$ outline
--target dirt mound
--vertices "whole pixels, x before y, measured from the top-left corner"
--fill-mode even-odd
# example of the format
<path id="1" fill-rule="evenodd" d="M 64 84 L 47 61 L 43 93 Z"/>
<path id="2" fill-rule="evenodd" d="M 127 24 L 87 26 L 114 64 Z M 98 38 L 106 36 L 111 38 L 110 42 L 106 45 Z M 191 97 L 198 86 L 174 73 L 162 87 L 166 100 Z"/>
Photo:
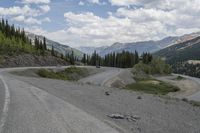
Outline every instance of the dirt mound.
<path id="1" fill-rule="evenodd" d="M 66 62 L 66 61 L 56 57 L 52 56 L 42 56 L 27 54 L 22 54 L 24 55 L 12 56 L 6 56 L 1 60 L 0 67 L 19 67 L 36 66 L 51 66 L 64 65 L 68 65 L 70 64 Z"/>

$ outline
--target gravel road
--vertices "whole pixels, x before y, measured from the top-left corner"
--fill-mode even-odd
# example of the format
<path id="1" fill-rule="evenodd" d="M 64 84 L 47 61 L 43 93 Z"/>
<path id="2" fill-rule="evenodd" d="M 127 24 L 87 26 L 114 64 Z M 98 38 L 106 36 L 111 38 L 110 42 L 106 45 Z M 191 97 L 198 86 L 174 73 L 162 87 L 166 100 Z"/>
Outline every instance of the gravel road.
<path id="1" fill-rule="evenodd" d="M 125 90 L 101 86 L 84 84 L 79 82 L 72 82 L 49 79 L 29 77 L 16 76 L 5 72 L 2 76 L 8 86 L 10 93 L 10 101 L 8 115 L 2 131 L 2 133 L 69 133 L 113 133 L 117 132 L 126 133 L 200 133 L 200 109 L 180 100 L 170 99 L 147 94 L 143 94 Z M 97 75 L 95 83 L 99 84 L 104 82 L 106 78 L 98 78 L 105 75 L 103 74 L 95 74 Z M 125 116 L 124 119 L 114 119 L 107 116 L 113 114 L 119 114 Z M 106 72 L 112 75 L 106 75 L 111 77 L 115 76 L 116 72 L 111 69 Z M 130 116 L 138 118 L 133 120 L 127 119 Z M 0 82 L 1 87 L 0 92 L 4 90 L 2 83 Z M 139 95 L 142 99 L 137 99 Z M 95 80 L 95 75 L 92 76 Z M 99 79 L 103 79 L 100 82 Z M 107 96 L 105 92 L 109 94 Z"/>
<path id="2" fill-rule="evenodd" d="M 119 74 L 122 70 L 123 69 L 115 68 L 105 68 L 107 69 L 103 68 L 105 69 L 103 72 L 99 73 L 96 74 L 85 78 L 79 80 L 79 82 L 84 83 L 90 84 L 103 86 L 108 80 L 113 78 Z M 100 69 L 99 67 L 98 69 Z"/>
<path id="3" fill-rule="evenodd" d="M 174 93 L 172 93 L 169 95 L 175 97 L 180 98 L 186 98 L 190 100 L 199 101 L 200 103 L 200 79 L 198 78 L 196 78 L 184 75 L 176 74 L 174 74 L 170 76 L 163 76 L 155 77 L 159 80 L 161 80 L 165 82 L 168 82 L 177 86 L 181 89 L 181 91 Z M 186 79 L 180 80 L 176 80 L 177 76 L 181 76 L 185 78 Z"/>

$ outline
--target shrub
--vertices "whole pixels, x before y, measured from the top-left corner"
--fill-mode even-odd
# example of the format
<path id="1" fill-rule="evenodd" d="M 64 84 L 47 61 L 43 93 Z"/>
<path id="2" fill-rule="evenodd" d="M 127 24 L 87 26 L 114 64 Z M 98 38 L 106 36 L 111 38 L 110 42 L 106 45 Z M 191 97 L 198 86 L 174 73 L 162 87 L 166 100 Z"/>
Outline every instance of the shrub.
<path id="1" fill-rule="evenodd" d="M 160 58 L 154 58 L 149 64 L 145 64 L 141 62 L 134 66 L 134 68 L 137 73 L 140 72 L 144 72 L 146 74 L 169 74 L 173 71 L 172 70 L 171 66 L 165 63 L 165 61 Z"/>

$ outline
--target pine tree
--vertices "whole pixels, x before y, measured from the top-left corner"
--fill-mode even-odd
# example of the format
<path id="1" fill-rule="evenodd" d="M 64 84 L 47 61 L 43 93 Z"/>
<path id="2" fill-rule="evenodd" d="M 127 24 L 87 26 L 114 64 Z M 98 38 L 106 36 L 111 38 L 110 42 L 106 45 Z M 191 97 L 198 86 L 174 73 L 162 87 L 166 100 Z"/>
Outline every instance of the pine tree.
<path id="1" fill-rule="evenodd" d="M 52 44 L 51 55 L 54 56 L 55 56 L 54 46 Z"/>
<path id="2" fill-rule="evenodd" d="M 44 49 L 47 50 L 46 38 L 44 36 L 43 41 Z"/>

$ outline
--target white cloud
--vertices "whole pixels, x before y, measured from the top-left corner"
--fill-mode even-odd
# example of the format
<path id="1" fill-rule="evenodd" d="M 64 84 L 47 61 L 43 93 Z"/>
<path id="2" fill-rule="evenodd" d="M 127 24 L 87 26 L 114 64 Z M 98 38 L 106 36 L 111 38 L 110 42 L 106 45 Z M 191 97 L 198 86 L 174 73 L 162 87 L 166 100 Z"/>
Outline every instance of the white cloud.
<path id="1" fill-rule="evenodd" d="M 119 18 L 115 16 L 110 16 L 107 18 L 103 18 L 96 16 L 92 13 L 89 12 L 80 14 L 75 14 L 71 12 L 65 13 L 65 17 L 67 22 L 71 25 L 66 31 L 66 35 L 71 35 L 72 37 L 76 36 L 80 37 L 81 42 L 85 42 L 86 46 L 87 45 L 93 44 L 97 46 L 102 45 L 109 45 L 117 41 L 120 42 L 124 42 L 139 41 L 153 39 L 158 39 L 161 33 L 166 32 L 166 29 L 161 22 L 156 21 L 140 24 L 127 17 Z M 79 43 L 75 44 L 74 42 L 74 38 L 69 38 L 68 41 L 69 42 L 74 45 L 79 45 Z M 158 29 L 160 30 L 154 31 L 152 30 L 159 28 Z"/>
<path id="2" fill-rule="evenodd" d="M 40 10 L 33 9 L 31 8 L 27 5 L 26 5 L 22 7 L 17 6 L 6 8 L 0 7 L 0 15 L 3 16 L 11 16 L 18 15 L 33 16 L 39 16 L 40 14 Z"/>
<path id="3" fill-rule="evenodd" d="M 50 0 L 22 0 L 22 3 L 29 4 L 46 4 L 50 3 Z"/>
<path id="4" fill-rule="evenodd" d="M 40 25 L 44 22 L 51 22 L 51 20 L 47 17 L 43 19 L 38 19 L 31 17 L 26 17 L 22 15 L 12 18 L 14 20 L 18 22 L 22 22 L 28 25 Z"/>
<path id="5" fill-rule="evenodd" d="M 85 5 L 84 2 L 80 1 L 79 4 L 81 6 Z"/>
<path id="6" fill-rule="evenodd" d="M 43 6 L 39 6 L 41 10 L 45 13 L 49 12 L 50 11 L 50 7 L 47 5 L 41 5 Z"/>
<path id="7" fill-rule="evenodd" d="M 112 5 L 123 6 L 128 6 L 133 4 L 136 3 L 137 0 L 109 0 Z"/>
<path id="8" fill-rule="evenodd" d="M 105 18 L 98 16 L 91 12 L 80 13 L 78 14 L 72 12 L 68 12 L 64 14 L 67 24 L 70 27 L 58 33 L 60 38 L 62 42 L 68 42 L 75 46 L 81 45 L 83 41 L 85 43 L 82 45 L 89 45 L 94 44 L 95 46 L 110 45 L 115 42 L 129 42 L 149 40 L 156 40 L 161 39 L 167 36 L 188 34 L 188 33 L 200 31 L 200 15 L 200 0 L 193 0 L 191 1 L 185 0 L 130 0 L 110 0 L 111 4 L 120 6 L 117 11 L 112 13 L 108 13 L 109 17 Z M 130 5 L 140 6 L 138 8 L 130 7 Z M 68 36 L 67 38 L 62 38 L 61 36 L 65 37 Z"/>
<path id="9" fill-rule="evenodd" d="M 100 0 L 99 0 L 87 0 L 85 1 L 91 4 L 105 5 L 108 4 L 104 1 L 101 2 Z M 85 5 L 85 4 L 82 0 L 81 2 L 80 0 L 79 5 Z"/>
<path id="10" fill-rule="evenodd" d="M 112 4 L 118 6 L 116 12 L 108 12 L 108 17 L 102 17 L 98 16 L 91 12 L 84 12 L 80 13 L 66 12 L 64 15 L 67 24 L 66 25 L 67 28 L 52 32 L 48 32 L 38 27 L 29 30 L 37 34 L 42 34 L 56 41 L 76 47 L 77 46 L 97 46 L 110 45 L 115 42 L 131 42 L 149 40 L 156 40 L 161 39 L 167 36 L 188 34 L 188 33 L 200 31 L 200 1 L 198 0 L 136 0 L 109 0 Z M 23 19 L 26 24 L 25 19 L 30 19 L 35 17 L 21 14 L 17 14 L 16 21 L 23 21 Z M 44 22 L 48 22 L 51 20 L 47 18 L 41 20 L 39 19 L 31 21 L 36 24 L 40 24 Z M 95 0 L 90 0 L 89 2 L 95 4 L 103 1 Z M 44 9 L 39 10 L 43 12 L 50 10 L 48 7 L 43 7 Z M 78 5 L 88 4 L 88 1 L 82 1 Z M 12 11 L 7 11 L 7 13 L 15 13 L 14 9 L 10 10 Z M 5 13 L 2 11 L 0 7 L 0 14 Z"/>
<path id="11" fill-rule="evenodd" d="M 88 2 L 96 4 L 100 4 L 100 1 L 98 0 L 88 0 Z"/>
<path id="12" fill-rule="evenodd" d="M 40 25 L 45 22 L 49 22 L 51 21 L 48 17 L 41 19 L 38 18 L 40 17 L 46 13 L 50 11 L 50 9 L 49 5 L 38 5 L 33 8 L 31 5 L 26 5 L 26 4 L 22 6 L 15 6 L 6 8 L 2 7 L 0 7 L 0 16 L 4 17 L 9 18 L 18 22 L 21 22 L 28 25 L 34 25 L 32 24 Z M 35 2 L 37 3 L 40 1 L 36 0 Z M 32 2 L 30 1 L 25 1 L 28 2 Z M 42 2 L 41 0 L 40 2 Z M 43 2 L 45 2 L 44 0 Z"/>

